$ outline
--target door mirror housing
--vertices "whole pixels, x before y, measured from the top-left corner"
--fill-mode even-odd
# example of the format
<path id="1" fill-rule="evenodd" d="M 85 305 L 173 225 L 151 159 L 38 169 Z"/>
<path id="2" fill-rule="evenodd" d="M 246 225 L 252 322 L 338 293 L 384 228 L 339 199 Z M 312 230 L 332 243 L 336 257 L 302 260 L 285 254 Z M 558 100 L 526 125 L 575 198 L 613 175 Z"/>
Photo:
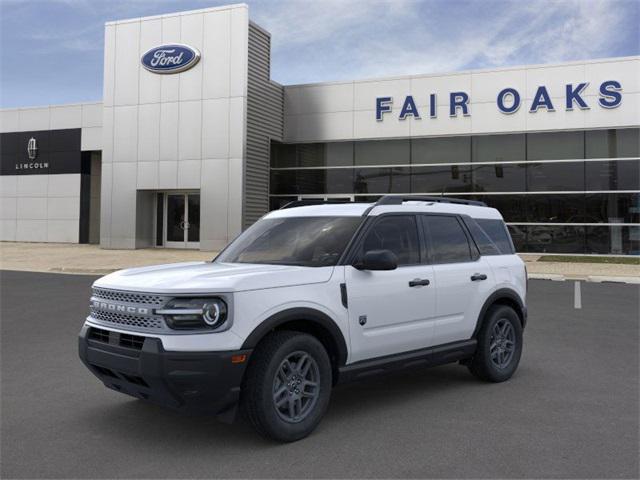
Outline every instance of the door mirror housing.
<path id="1" fill-rule="evenodd" d="M 397 268 L 398 264 L 397 256 L 389 250 L 371 250 L 366 252 L 360 260 L 353 265 L 353 267 L 359 270 L 369 270 L 373 271 L 394 270 Z"/>

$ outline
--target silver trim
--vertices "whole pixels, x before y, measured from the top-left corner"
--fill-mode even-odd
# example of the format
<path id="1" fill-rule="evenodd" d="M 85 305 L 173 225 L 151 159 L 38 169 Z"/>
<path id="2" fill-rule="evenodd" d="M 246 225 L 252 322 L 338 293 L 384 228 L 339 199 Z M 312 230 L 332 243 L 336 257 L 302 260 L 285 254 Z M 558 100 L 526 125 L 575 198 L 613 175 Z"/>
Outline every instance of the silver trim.
<path id="1" fill-rule="evenodd" d="M 392 195 L 415 196 L 445 196 L 452 197 L 470 195 L 530 195 L 561 194 L 589 194 L 620 193 L 640 193 L 640 190 L 613 190 L 591 191 L 584 191 L 578 190 L 576 191 L 531 191 L 527 192 L 517 191 L 491 192 L 429 192 L 397 193 L 377 193 L 373 192 L 367 193 L 324 194 L 307 194 L 301 195 L 293 193 L 291 194 L 270 194 L 270 197 L 280 197 L 325 198 L 335 198 L 379 196 Z"/>
<path id="2" fill-rule="evenodd" d="M 617 158 L 572 159 L 546 160 L 527 160 L 529 159 L 495 162 L 475 162 L 471 161 L 461 162 L 429 163 L 397 164 L 384 164 L 350 165 L 328 166 L 287 167 L 271 167 L 271 171 L 309 170 L 353 169 L 368 168 L 399 168 L 418 167 L 441 166 L 463 166 L 486 165 L 501 165 L 520 164 L 522 165 L 548 163 L 562 163 L 618 161 L 629 161 L 640 160 L 640 157 L 621 157 Z"/>

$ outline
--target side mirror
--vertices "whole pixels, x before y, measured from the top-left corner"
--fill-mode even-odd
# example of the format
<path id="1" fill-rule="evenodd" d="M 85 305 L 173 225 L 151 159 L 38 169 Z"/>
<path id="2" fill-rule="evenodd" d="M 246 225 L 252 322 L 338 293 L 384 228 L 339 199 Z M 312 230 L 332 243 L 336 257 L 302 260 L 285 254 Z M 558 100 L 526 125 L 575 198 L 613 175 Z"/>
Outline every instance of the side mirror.
<path id="1" fill-rule="evenodd" d="M 353 267 L 359 270 L 370 270 L 374 271 L 379 270 L 393 270 L 397 268 L 398 264 L 397 256 L 389 250 L 372 250 L 366 252 L 360 261 L 356 262 Z"/>

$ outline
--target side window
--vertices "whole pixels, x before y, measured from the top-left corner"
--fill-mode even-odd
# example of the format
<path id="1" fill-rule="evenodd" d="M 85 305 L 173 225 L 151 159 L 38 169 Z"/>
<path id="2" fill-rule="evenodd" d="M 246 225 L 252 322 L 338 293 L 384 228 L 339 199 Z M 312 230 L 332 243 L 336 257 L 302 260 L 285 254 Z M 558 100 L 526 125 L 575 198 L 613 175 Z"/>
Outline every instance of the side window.
<path id="1" fill-rule="evenodd" d="M 503 221 L 491 219 L 476 219 L 478 224 L 492 241 L 500 251 L 501 254 L 513 254 L 514 250 L 512 242 L 507 229 Z"/>
<path id="2" fill-rule="evenodd" d="M 463 262 L 468 262 L 472 260 L 471 249 L 466 235 L 461 224 L 455 216 L 448 216 L 426 215 L 421 217 L 426 225 L 432 256 L 432 263 L 437 264 Z"/>
<path id="3" fill-rule="evenodd" d="M 479 250 L 481 255 L 500 255 L 501 253 L 499 249 L 478 224 L 475 220 L 469 217 L 463 218 L 463 220 L 470 232 Z"/>
<path id="4" fill-rule="evenodd" d="M 384 249 L 392 251 L 398 258 L 398 265 L 408 265 L 420 263 L 420 246 L 415 217 L 411 215 L 402 216 L 398 215 L 382 217 L 376 221 L 372 228 L 367 232 L 364 238 L 361 249 L 361 254 L 371 250 L 375 250 Z"/>

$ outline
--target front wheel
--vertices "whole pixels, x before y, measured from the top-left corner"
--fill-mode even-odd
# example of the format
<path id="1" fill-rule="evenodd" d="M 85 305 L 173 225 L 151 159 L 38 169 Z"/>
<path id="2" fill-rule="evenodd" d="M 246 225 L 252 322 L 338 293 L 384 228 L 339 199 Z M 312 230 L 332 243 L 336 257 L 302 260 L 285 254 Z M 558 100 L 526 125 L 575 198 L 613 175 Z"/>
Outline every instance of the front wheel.
<path id="1" fill-rule="evenodd" d="M 473 375 L 483 380 L 493 382 L 502 382 L 508 380 L 517 369 L 521 356 L 523 343 L 522 336 L 522 325 L 516 312 L 510 307 L 503 305 L 496 305 L 489 309 L 477 337 L 478 344 L 476 352 L 469 365 L 469 369 Z"/>
<path id="2" fill-rule="evenodd" d="M 324 346 L 314 337 L 304 333 L 289 331 L 273 332 L 259 344 L 254 353 L 245 379 L 242 397 L 243 408 L 255 429 L 264 436 L 279 441 L 290 442 L 306 437 L 314 430 L 322 418 L 328 406 L 332 387 L 332 372 L 330 360 Z"/>

